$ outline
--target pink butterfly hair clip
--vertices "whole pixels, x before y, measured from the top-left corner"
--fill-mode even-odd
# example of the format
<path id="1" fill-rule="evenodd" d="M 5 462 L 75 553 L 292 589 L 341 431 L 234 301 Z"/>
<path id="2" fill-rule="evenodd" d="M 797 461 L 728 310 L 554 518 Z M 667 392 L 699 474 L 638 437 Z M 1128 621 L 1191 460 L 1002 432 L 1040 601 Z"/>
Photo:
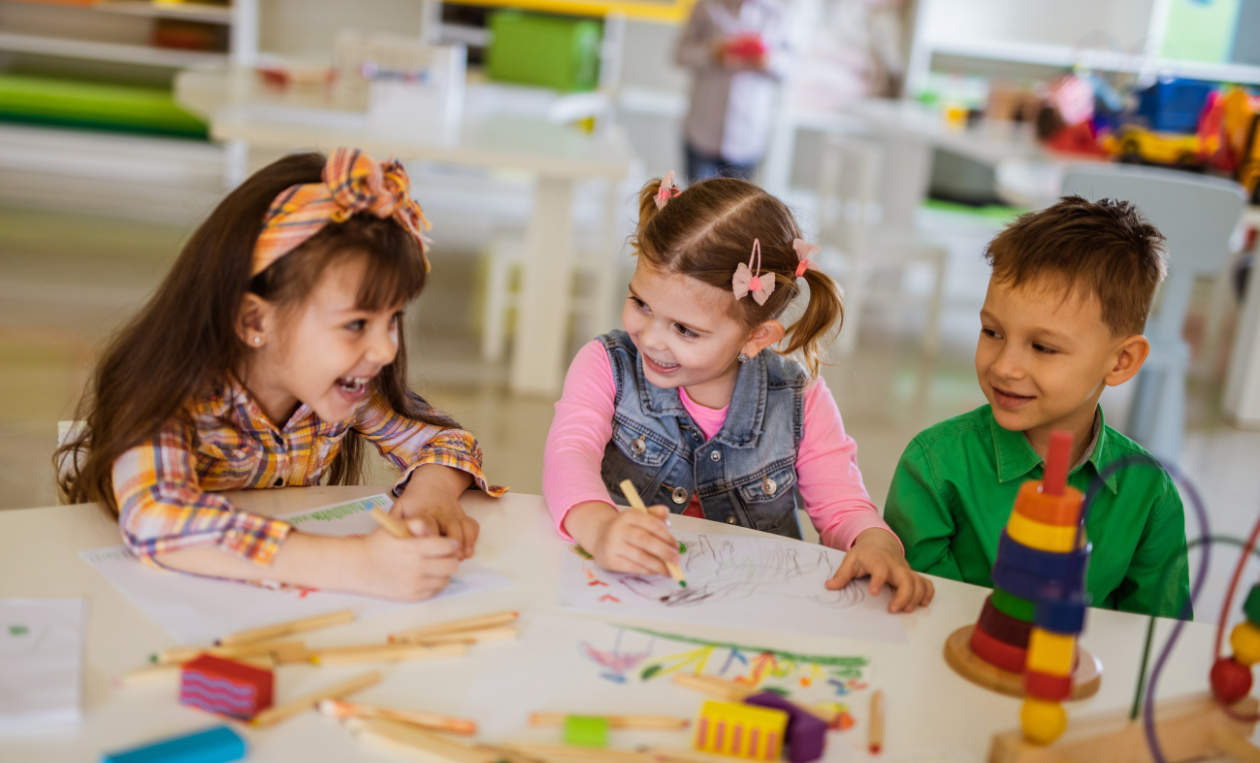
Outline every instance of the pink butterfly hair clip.
<path id="1" fill-rule="evenodd" d="M 655 198 L 655 203 L 659 211 L 664 208 L 670 199 L 679 195 L 682 191 L 675 184 L 675 175 L 674 171 L 670 171 L 662 178 L 659 189 Z"/>
<path id="2" fill-rule="evenodd" d="M 794 274 L 797 278 L 802 277 L 804 273 L 807 269 L 820 270 L 818 263 L 811 258 L 816 254 L 822 250 L 818 245 L 806 242 L 800 239 L 794 239 L 793 243 L 793 247 L 797 254 L 799 262 Z"/>
<path id="3" fill-rule="evenodd" d="M 738 300 L 751 293 L 758 305 L 764 305 L 767 300 L 773 292 L 775 287 L 775 277 L 773 273 L 768 273 L 765 281 L 761 277 L 761 252 L 759 240 L 755 238 L 749 264 L 739 263 L 732 280 L 734 296 Z M 756 265 L 756 271 L 751 270 L 755 259 Z"/>

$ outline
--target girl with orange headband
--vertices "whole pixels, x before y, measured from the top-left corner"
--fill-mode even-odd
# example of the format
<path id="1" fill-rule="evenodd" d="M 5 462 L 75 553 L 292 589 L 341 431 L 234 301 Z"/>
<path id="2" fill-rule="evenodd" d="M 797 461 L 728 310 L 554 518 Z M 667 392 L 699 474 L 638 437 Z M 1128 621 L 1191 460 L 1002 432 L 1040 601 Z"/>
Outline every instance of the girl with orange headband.
<path id="1" fill-rule="evenodd" d="M 407 388 L 401 309 L 421 292 L 429 269 L 422 229 L 428 227 L 399 163 L 377 163 L 357 150 L 339 149 L 326 158 L 318 154 L 291 155 L 261 170 L 228 195 L 194 234 L 153 298 L 106 351 L 83 404 L 85 428 L 57 451 L 61 490 L 70 502 L 97 501 L 118 516 L 124 542 L 142 559 L 157 567 L 216 577 L 297 585 L 405 600 L 426 598 L 444 588 L 460 559 L 472 555 L 479 527 L 462 511 L 457 498 L 472 485 L 497 497 L 505 489 L 489 486 L 481 471 L 481 452 L 474 438 Z M 361 538 L 334 538 L 301 533 L 282 521 L 238 510 L 220 491 L 293 485 L 354 484 L 361 476 L 365 440 L 401 470 L 392 513 L 406 520 L 414 538 L 397 539 L 380 529 Z"/>

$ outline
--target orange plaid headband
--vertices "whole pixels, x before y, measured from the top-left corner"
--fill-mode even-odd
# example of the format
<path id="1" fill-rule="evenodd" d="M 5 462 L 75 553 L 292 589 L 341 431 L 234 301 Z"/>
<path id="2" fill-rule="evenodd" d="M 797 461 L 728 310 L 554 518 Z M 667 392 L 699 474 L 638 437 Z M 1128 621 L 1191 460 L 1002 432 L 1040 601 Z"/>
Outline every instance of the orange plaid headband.
<path id="1" fill-rule="evenodd" d="M 430 266 L 426 254 L 426 242 L 422 232 L 431 227 L 418 204 L 411 198 L 409 179 L 401 163 L 391 160 L 380 164 L 357 149 L 339 148 L 330 153 L 322 173 L 322 182 L 291 186 L 276 197 L 264 217 L 262 230 L 254 247 L 252 275 L 256 275 L 318 233 L 329 223 L 340 223 L 361 212 L 368 212 L 380 218 L 392 217 L 417 239 L 427 273 Z"/>

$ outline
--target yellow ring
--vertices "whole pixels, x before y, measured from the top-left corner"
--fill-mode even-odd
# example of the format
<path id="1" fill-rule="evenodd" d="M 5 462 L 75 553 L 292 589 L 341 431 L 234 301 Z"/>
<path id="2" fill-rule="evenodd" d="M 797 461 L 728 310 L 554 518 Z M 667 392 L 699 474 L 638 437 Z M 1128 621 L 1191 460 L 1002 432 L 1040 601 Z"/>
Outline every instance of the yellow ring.
<path id="1" fill-rule="evenodd" d="M 1008 522 L 1007 532 L 1011 539 L 1021 544 L 1037 550 L 1059 553 L 1067 553 L 1073 550 L 1078 526 L 1057 526 L 1034 521 L 1017 512 L 1013 512 Z M 1084 542 L 1084 532 L 1080 541 Z"/>
<path id="2" fill-rule="evenodd" d="M 1027 669 L 1053 676 L 1067 676 L 1071 674 L 1075 656 L 1076 640 L 1074 636 L 1051 633 L 1038 628 L 1032 628 L 1027 654 Z"/>

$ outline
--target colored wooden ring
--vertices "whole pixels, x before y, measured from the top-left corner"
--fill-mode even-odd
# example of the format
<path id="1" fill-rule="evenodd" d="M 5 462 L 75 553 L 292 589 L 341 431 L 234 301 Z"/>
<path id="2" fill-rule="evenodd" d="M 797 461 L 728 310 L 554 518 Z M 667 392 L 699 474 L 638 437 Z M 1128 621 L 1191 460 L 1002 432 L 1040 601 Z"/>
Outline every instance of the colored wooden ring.
<path id="1" fill-rule="evenodd" d="M 1027 649 L 1032 624 L 1009 616 L 1003 613 L 995 607 L 990 596 L 985 602 L 977 624 L 979 629 L 995 639 L 1009 645 L 1023 649 Z"/>
<path id="2" fill-rule="evenodd" d="M 1007 564 L 999 557 L 992 570 L 991 577 L 995 585 L 1016 596 L 1037 602 L 1048 600 L 1057 601 L 1069 601 L 1083 597 L 1083 585 L 1081 581 L 1064 581 L 1035 575 Z"/>
<path id="3" fill-rule="evenodd" d="M 994 638 L 979 627 L 975 627 L 971 635 L 970 648 L 974 654 L 986 662 L 1002 670 L 1014 673 L 1022 673 L 1026 662 L 1027 650 L 1004 643 Z"/>
<path id="4" fill-rule="evenodd" d="M 1260 627 L 1260 584 L 1252 586 L 1246 598 L 1243 609 L 1248 621 Z"/>
<path id="5" fill-rule="evenodd" d="M 983 660 L 973 653 L 969 646 L 975 627 L 974 623 L 955 629 L 946 640 L 943 650 L 946 661 L 955 672 L 976 685 L 1014 697 L 1021 697 L 1025 695 L 1023 674 L 1003 670 Z M 1102 676 L 1102 664 L 1086 650 L 1078 646 L 1078 663 L 1073 675 L 1071 700 L 1079 700 L 1094 696 L 1100 687 Z"/>
<path id="6" fill-rule="evenodd" d="M 1027 651 L 1026 670 L 1035 670 L 1049 675 L 1070 676 L 1075 664 L 1076 639 L 1073 635 L 1056 634 L 1035 627 L 1031 633 Z"/>
<path id="7" fill-rule="evenodd" d="M 1037 605 L 1034 623 L 1037 627 L 1049 631 L 1062 634 L 1080 634 L 1084 629 L 1084 623 L 1088 606 L 1089 594 L 1063 601 L 1045 600 Z"/>
<path id="8" fill-rule="evenodd" d="M 1039 576 L 1069 581 L 1083 580 L 1091 549 L 1091 545 L 1087 543 L 1084 547 L 1064 553 L 1042 551 L 1020 543 L 1010 537 L 1007 531 L 1003 530 L 1000 535 L 997 558 L 1006 564 Z"/>
<path id="9" fill-rule="evenodd" d="M 1071 675 L 1063 676 L 1056 676 L 1028 669 L 1024 674 L 1026 695 L 1049 701 L 1062 701 L 1068 699 L 1072 692 L 1072 679 Z"/>
<path id="10" fill-rule="evenodd" d="M 1076 525 L 1064 526 L 1051 525 L 1031 520 L 1021 514 L 1013 512 L 1008 521 L 1006 531 L 1014 541 L 1037 550 L 1059 553 L 1067 553 L 1077 547 L 1078 528 Z M 1080 533 L 1083 540 L 1084 533 Z"/>
<path id="11" fill-rule="evenodd" d="M 1040 482 L 1030 481 L 1023 484 L 1017 496 L 1014 506 L 1014 511 L 1033 521 L 1056 526 L 1077 525 L 1079 520 L 1083 498 L 1082 492 L 1067 486 L 1064 495 L 1054 496 L 1042 493 Z"/>
<path id="12" fill-rule="evenodd" d="M 1014 618 L 1028 622 L 1033 622 L 1036 611 L 1036 603 L 1030 600 L 1021 598 L 995 586 L 991 597 L 994 607 L 1005 614 Z"/>

